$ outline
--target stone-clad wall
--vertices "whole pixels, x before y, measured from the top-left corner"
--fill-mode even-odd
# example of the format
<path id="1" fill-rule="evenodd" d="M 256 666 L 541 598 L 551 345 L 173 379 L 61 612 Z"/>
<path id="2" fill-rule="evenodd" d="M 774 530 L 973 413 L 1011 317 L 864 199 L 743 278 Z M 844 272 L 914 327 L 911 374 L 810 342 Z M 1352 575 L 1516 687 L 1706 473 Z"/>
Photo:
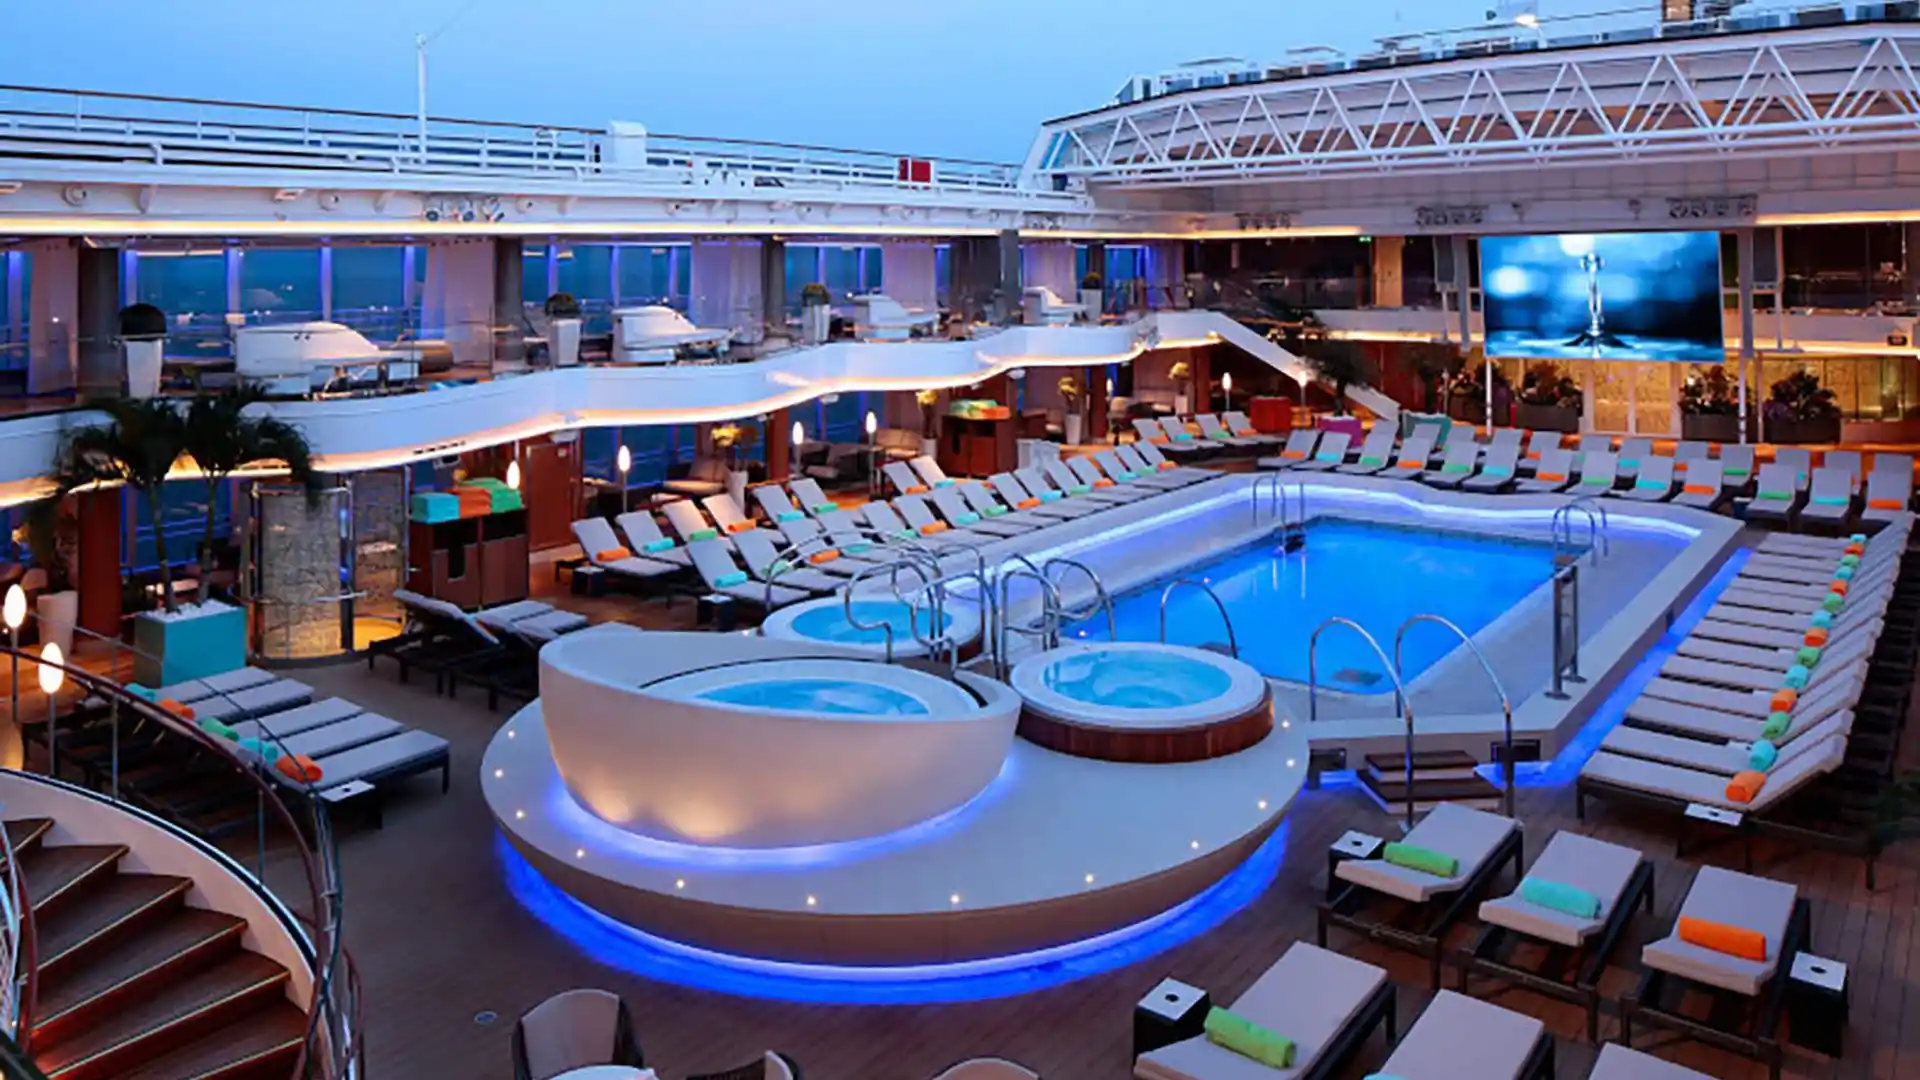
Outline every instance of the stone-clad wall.
<path id="1" fill-rule="evenodd" d="M 354 591 L 364 594 L 356 601 L 356 617 L 402 618 L 399 607 L 391 595 L 405 583 L 405 535 L 407 524 L 407 481 L 405 469 L 395 468 L 354 474 L 350 481 L 353 494 L 352 542 L 354 557 Z"/>
<path id="2" fill-rule="evenodd" d="M 271 661 L 338 655 L 342 650 L 341 605 L 321 600 L 342 594 L 340 520 L 348 499 L 345 489 L 328 489 L 311 506 L 302 491 L 261 484 L 258 491 L 257 622 L 258 654 Z"/>

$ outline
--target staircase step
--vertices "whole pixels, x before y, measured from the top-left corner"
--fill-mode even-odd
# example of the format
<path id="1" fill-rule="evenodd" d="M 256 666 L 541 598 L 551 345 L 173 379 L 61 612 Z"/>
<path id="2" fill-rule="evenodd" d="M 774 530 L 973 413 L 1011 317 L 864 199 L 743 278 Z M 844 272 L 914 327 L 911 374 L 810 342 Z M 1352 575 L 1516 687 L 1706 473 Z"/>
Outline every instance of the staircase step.
<path id="1" fill-rule="evenodd" d="M 284 987 L 290 977 L 286 969 L 263 956 L 243 951 L 163 988 L 142 995 L 101 1016 L 99 1021 L 58 1045 L 37 1054 L 39 1064 L 50 1080 L 106 1080 L 123 1077 L 135 1066 L 148 1066 L 225 1026 L 242 1024 L 274 1003 L 284 1003 Z"/>
<path id="2" fill-rule="evenodd" d="M 22 855 L 21 866 L 27 896 L 36 916 L 50 912 L 59 904 L 73 901 L 85 893 L 88 887 L 115 874 L 118 861 L 130 850 L 124 845 L 64 845 L 55 847 L 41 847 Z"/>
<path id="3" fill-rule="evenodd" d="M 290 1074 L 305 1036 L 308 1017 L 290 1003 L 281 1002 L 120 1075 L 117 1080 L 284 1080 Z"/>
<path id="4" fill-rule="evenodd" d="M 1390 811 L 1404 811 L 1410 799 L 1416 811 L 1424 811 L 1442 803 L 1453 803 L 1476 809 L 1498 809 L 1502 801 L 1500 788 L 1481 777 L 1461 780 L 1443 779 L 1416 779 L 1410 793 L 1404 780 L 1389 780 L 1378 777 L 1369 772 L 1360 772 L 1361 789 L 1379 805 Z"/>
<path id="5" fill-rule="evenodd" d="M 173 982 L 217 963 L 238 950 L 246 928 L 245 921 L 225 913 L 182 908 L 65 975 L 41 982 L 34 1037 L 38 1046 L 55 1046 L 75 1030 L 104 1019 L 103 1014 L 123 1007 L 136 997 L 164 992 Z"/>
<path id="6" fill-rule="evenodd" d="M 45 835 L 52 829 L 54 822 L 47 818 L 21 818 L 0 822 L 5 831 L 9 848 L 18 856 L 38 847 Z M 0 856 L 0 868 L 5 868 L 6 860 Z"/>
<path id="7" fill-rule="evenodd" d="M 1426 750 L 1415 752 L 1412 756 L 1415 773 L 1430 770 L 1472 769 L 1481 763 L 1470 754 L 1460 750 Z M 1368 754 L 1363 759 L 1367 767 L 1383 775 L 1404 774 L 1407 762 L 1404 752 Z"/>
<path id="8" fill-rule="evenodd" d="M 83 897 L 42 919 L 37 927 L 42 979 L 50 978 L 66 965 L 76 962 L 121 940 L 169 912 L 180 909 L 193 883 L 189 878 L 168 875 L 120 874 Z"/>

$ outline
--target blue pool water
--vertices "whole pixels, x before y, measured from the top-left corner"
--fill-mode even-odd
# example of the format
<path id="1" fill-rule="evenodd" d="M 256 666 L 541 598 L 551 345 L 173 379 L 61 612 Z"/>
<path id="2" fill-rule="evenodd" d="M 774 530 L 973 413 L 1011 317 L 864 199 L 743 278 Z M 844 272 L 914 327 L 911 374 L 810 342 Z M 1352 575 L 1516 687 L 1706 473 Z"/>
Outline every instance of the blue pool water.
<path id="1" fill-rule="evenodd" d="M 925 703 L 908 693 L 883 685 L 835 679 L 774 679 L 745 682 L 701 692 L 698 699 L 757 708 L 800 712 L 881 716 L 926 715 L 929 711 Z"/>
<path id="2" fill-rule="evenodd" d="M 1448 532 L 1408 529 L 1351 521 L 1323 520 L 1310 525 L 1306 545 L 1292 554 L 1277 553 L 1273 543 L 1261 543 L 1170 576 L 1207 582 L 1229 610 L 1243 660 L 1269 677 L 1307 682 L 1309 640 L 1315 628 L 1333 615 L 1352 619 L 1368 630 L 1390 656 L 1395 632 L 1408 617 L 1420 613 L 1438 614 L 1473 636 L 1550 578 L 1553 560 L 1548 545 Z M 1334 627 L 1320 637 L 1318 667 L 1321 685 L 1352 693 L 1388 693 L 1393 689 L 1383 666 L 1362 639 L 1348 628 Z M 1226 635 L 1215 607 L 1199 590 L 1180 590 L 1167 605 L 1167 640 L 1176 644 L 1224 643 Z M 1116 599 L 1117 634 L 1122 641 L 1158 641 L 1162 582 Z M 1458 646 L 1457 639 L 1431 624 L 1409 630 L 1404 651 L 1406 679 L 1413 678 Z M 1069 636 L 1094 640 L 1105 637 L 1104 618 L 1097 616 L 1069 627 Z"/>
<path id="3" fill-rule="evenodd" d="M 841 604 L 811 608 L 795 617 L 792 624 L 794 631 L 810 639 L 837 644 L 884 646 L 887 633 L 876 624 L 884 622 L 891 627 L 896 647 L 915 641 L 915 635 L 909 631 L 910 618 L 916 623 L 922 637 L 931 637 L 932 611 L 922 610 L 917 617 L 910 616 L 910 607 L 903 602 L 887 600 L 861 600 L 852 602 L 853 618 L 870 629 L 857 628 L 848 621 Z M 944 632 L 952 623 L 952 615 L 941 614 L 940 629 Z"/>
<path id="4" fill-rule="evenodd" d="M 1216 665 L 1175 653 L 1126 650 L 1110 652 L 1095 651 L 1064 657 L 1049 664 L 1041 677 L 1047 689 L 1078 701 L 1114 708 L 1145 709 L 1167 709 L 1185 707 L 1219 698 L 1233 685 L 1230 674 Z"/>

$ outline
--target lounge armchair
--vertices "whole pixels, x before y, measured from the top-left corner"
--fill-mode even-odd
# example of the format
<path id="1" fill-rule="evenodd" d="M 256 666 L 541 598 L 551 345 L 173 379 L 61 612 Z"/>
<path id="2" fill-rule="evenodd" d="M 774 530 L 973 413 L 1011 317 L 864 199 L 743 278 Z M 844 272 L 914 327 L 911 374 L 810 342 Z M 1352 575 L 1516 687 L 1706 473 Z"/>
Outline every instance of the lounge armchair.
<path id="1" fill-rule="evenodd" d="M 627 545 L 637 556 L 685 568 L 691 567 L 690 557 L 673 539 L 664 535 L 651 510 L 629 511 L 615 518 L 615 525 L 628 541 Z"/>
<path id="2" fill-rule="evenodd" d="M 1618 474 L 1622 479 L 1629 480 L 1637 478 L 1644 467 L 1654 456 L 1651 439 L 1642 437 L 1623 438 L 1618 453 Z"/>
<path id="3" fill-rule="evenodd" d="M 602 1065 L 624 1066 L 634 1069 L 646 1068 L 645 1059 L 634 1033 L 631 1014 L 620 996 L 604 990 L 576 989 L 552 996 L 521 1017 L 515 1027 L 512 1040 L 515 1080 L 549 1080 L 571 1071 Z"/>
<path id="4" fill-rule="evenodd" d="M 1729 496 L 1745 493 L 1754 481 L 1755 456 L 1753 447 L 1749 445 L 1722 445 L 1719 456 L 1723 486 Z"/>
<path id="5" fill-rule="evenodd" d="M 1085 306 L 1064 300 L 1045 286 L 1029 286 L 1022 291 L 1022 305 L 1026 325 L 1040 326 L 1061 326 L 1084 320 L 1089 316 Z"/>
<path id="6" fill-rule="evenodd" d="M 1867 476 L 1865 508 L 1861 515 L 1861 522 L 1884 524 L 1899 521 L 1909 517 L 1912 494 L 1911 472 L 1905 475 L 1892 471 L 1882 470 L 1877 468 Z"/>
<path id="7" fill-rule="evenodd" d="M 1598 1043 L 1599 982 L 1610 957 L 1637 908 L 1653 909 L 1653 868 L 1640 851 L 1565 831 L 1555 834 L 1528 870 L 1527 879 L 1535 884 L 1480 904 L 1479 915 L 1484 927 L 1461 959 L 1459 990 L 1467 993 L 1471 975 L 1490 976 L 1582 1006 L 1587 1012 L 1589 1041 Z M 1586 917 L 1528 899 L 1530 889 L 1573 888 L 1599 901 L 1598 912 Z M 1520 961 L 1527 943 L 1545 946 L 1546 953 L 1533 964 Z"/>
<path id="8" fill-rule="evenodd" d="M 852 297 L 855 310 L 854 331 L 856 338 L 862 341 L 905 341 L 914 336 L 930 334 L 936 329 L 939 321 L 939 312 L 910 311 L 892 298 L 880 293 Z"/>
<path id="9" fill-rule="evenodd" d="M 1537 473 L 1540 462 L 1544 460 L 1548 453 L 1562 449 L 1563 437 L 1559 432 L 1535 431 L 1529 435 L 1523 456 L 1523 468 L 1529 473 Z M 1567 462 L 1571 468 L 1571 454 Z"/>
<path id="10" fill-rule="evenodd" d="M 1505 444 L 1497 440 L 1486 451 L 1485 459 L 1478 473 L 1463 479 L 1458 486 L 1461 490 L 1479 492 L 1499 492 L 1514 484 L 1520 451 L 1518 444 Z M 1516 429 L 1503 429 L 1499 435 Z"/>
<path id="11" fill-rule="evenodd" d="M 1552 1080 L 1555 1074 L 1554 1041 L 1540 1020 L 1450 991 L 1440 991 L 1396 1047 L 1377 1075 L 1419 1080 L 1424 1077 L 1470 1080 Z"/>
<path id="12" fill-rule="evenodd" d="M 1271 445 L 1270 441 L 1263 438 L 1236 435 L 1222 424 L 1216 416 L 1205 413 L 1196 413 L 1194 419 L 1200 430 L 1201 436 L 1243 455 L 1255 453 Z"/>
<path id="13" fill-rule="evenodd" d="M 1775 462 L 1762 466 L 1759 472 L 1754 496 L 1748 504 L 1744 516 L 1747 521 L 1791 525 L 1801 504 L 1795 472 L 1791 466 Z"/>
<path id="14" fill-rule="evenodd" d="M 588 564 L 617 577 L 642 582 L 652 582 L 679 573 L 683 568 L 672 563 L 638 556 L 620 542 L 611 524 L 604 518 L 595 517 L 572 522 L 571 529 Z"/>
<path id="15" fill-rule="evenodd" d="M 1321 434 L 1317 429 L 1297 429 L 1290 433 L 1282 450 L 1278 456 L 1260 458 L 1256 464 L 1263 469 L 1290 469 L 1301 463 L 1311 460 Z"/>
<path id="16" fill-rule="evenodd" d="M 1356 462 L 1335 465 L 1334 471 L 1347 474 L 1370 475 L 1387 469 L 1391 465 L 1392 454 L 1396 441 L 1395 433 L 1391 425 L 1384 423 L 1377 423 L 1362 443 Z"/>
<path id="17" fill-rule="evenodd" d="M 1673 459 L 1655 456 L 1646 458 L 1640 462 L 1632 486 L 1625 490 L 1612 493 L 1629 500 L 1645 502 L 1663 502 L 1672 497 L 1675 490 L 1675 481 L 1673 471 L 1675 464 Z"/>
<path id="18" fill-rule="evenodd" d="M 728 470 L 724 461 L 714 457 L 698 457 L 689 465 L 685 476 L 667 479 L 662 485 L 662 491 L 691 498 L 699 498 L 725 491 L 728 475 Z"/>
<path id="19" fill-rule="evenodd" d="M 1300 471 L 1332 471 L 1344 463 L 1349 449 L 1350 437 L 1347 433 L 1335 431 L 1324 434 L 1311 460 L 1299 463 L 1294 468 Z M 1424 467 L 1424 458 L 1420 464 Z"/>
<path id="20" fill-rule="evenodd" d="M 1808 501 L 1800 514 L 1802 525 L 1815 524 L 1839 531 L 1847 531 L 1854 514 L 1855 475 L 1842 468 L 1824 465 L 1813 470 L 1809 485 Z"/>
<path id="21" fill-rule="evenodd" d="M 769 610 L 814 597 L 815 593 L 778 584 L 768 585 L 754 581 L 749 573 L 738 566 L 727 546 L 716 539 L 689 542 L 688 548 L 695 569 L 711 592 L 732 597 Z"/>
<path id="22" fill-rule="evenodd" d="M 1680 493 L 1673 498 L 1674 504 L 1709 511 L 1717 509 L 1728 496 L 1722 473 L 1723 463 L 1717 460 L 1699 458 L 1688 463 Z"/>
<path id="23" fill-rule="evenodd" d="M 1637 990 L 1621 1000 L 1621 1043 L 1631 1046 L 1635 1026 L 1665 1029 L 1762 1061 L 1777 1080 L 1783 1062 L 1777 1032 L 1789 967 L 1795 953 L 1809 946 L 1810 907 L 1792 885 L 1708 866 L 1700 868 L 1677 915 L 1674 932 L 1643 949 L 1644 974 Z M 1685 939 L 1688 925 L 1710 924 L 1758 938 L 1760 958 L 1750 959 L 1704 947 Z M 1731 995 L 1742 1021 L 1729 1032 L 1681 1011 L 1678 998 L 1701 990 L 1724 1002 Z"/>
<path id="24" fill-rule="evenodd" d="M 1570 491 L 1577 495 L 1607 495 L 1614 490 L 1618 477 L 1618 458 L 1612 451 L 1596 450 L 1583 453 L 1579 466 L 1579 479 Z"/>
<path id="25" fill-rule="evenodd" d="M 1520 876 L 1523 839 L 1518 821 L 1447 802 L 1434 807 L 1407 835 L 1404 844 L 1454 860 L 1454 873 L 1442 874 L 1396 864 L 1384 858 L 1341 862 L 1333 876 L 1342 885 L 1317 907 L 1317 942 L 1324 947 L 1330 927 L 1337 926 L 1428 958 L 1432 986 L 1438 989 L 1447 931 L 1491 883 L 1501 864 L 1511 862 L 1516 882 Z M 1390 905 L 1398 910 L 1378 910 Z"/>
<path id="26" fill-rule="evenodd" d="M 1231 1012 L 1295 1043 L 1294 1066 L 1285 1070 L 1273 1069 L 1216 1044 L 1202 1034 L 1143 1054 L 1135 1062 L 1134 1076 L 1144 1080 L 1322 1080 L 1339 1075 L 1342 1067 L 1383 1022 L 1389 1045 L 1396 1035 L 1396 988 L 1381 968 L 1298 941 L 1229 1006 Z"/>
<path id="27" fill-rule="evenodd" d="M 1229 430 L 1238 437 L 1256 440 L 1266 447 L 1277 447 L 1286 440 L 1277 435 L 1261 433 L 1244 413 L 1235 411 L 1226 411 L 1221 414 L 1221 418 Z"/>
<path id="28" fill-rule="evenodd" d="M 1572 475 L 1574 457 L 1571 451 L 1556 448 L 1546 451 L 1538 461 L 1532 477 L 1518 481 L 1514 489 L 1521 494 L 1548 494 L 1563 492 L 1572 481 Z"/>

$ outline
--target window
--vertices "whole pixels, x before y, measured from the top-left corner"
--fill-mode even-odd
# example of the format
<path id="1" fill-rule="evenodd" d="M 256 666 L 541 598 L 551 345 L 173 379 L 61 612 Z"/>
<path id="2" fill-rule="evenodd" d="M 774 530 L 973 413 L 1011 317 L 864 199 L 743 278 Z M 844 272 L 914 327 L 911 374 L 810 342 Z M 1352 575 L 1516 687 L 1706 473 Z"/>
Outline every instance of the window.
<path id="1" fill-rule="evenodd" d="M 154 305 L 168 316 L 171 329 L 165 348 L 169 355 L 189 359 L 221 358 L 231 356 L 231 339 L 226 327 L 227 299 L 227 271 L 224 251 L 198 252 L 143 252 L 134 260 L 137 301 Z"/>
<path id="2" fill-rule="evenodd" d="M 668 305 L 672 292 L 672 249 L 668 246 L 623 246 L 620 255 L 618 299 L 622 306 Z"/>
<path id="3" fill-rule="evenodd" d="M 168 562 L 176 566 L 194 561 L 205 534 L 207 489 L 203 481 L 193 480 L 166 483 L 161 490 L 161 527 L 165 536 Z M 155 542 L 152 521 L 145 497 L 129 488 L 124 490 L 123 514 L 132 527 L 128 535 L 132 545 L 122 553 L 123 565 L 136 572 L 154 570 L 158 565 L 158 547 Z M 232 495 L 235 484 L 221 484 L 215 491 L 215 539 L 230 535 L 232 528 Z"/>
<path id="4" fill-rule="evenodd" d="M 332 320 L 350 326 L 375 341 L 395 341 L 408 323 L 408 289 L 406 279 L 406 248 L 397 246 L 348 246 L 334 249 L 332 253 Z"/>
<path id="5" fill-rule="evenodd" d="M 835 246 L 822 249 L 822 280 L 837 303 L 858 291 L 860 286 L 860 249 L 852 246 Z"/>
<path id="6" fill-rule="evenodd" d="M 846 444 L 863 442 L 865 438 L 864 421 L 869 407 L 867 402 L 868 394 L 863 393 L 842 393 L 832 404 L 822 404 L 820 426 L 816 428 L 825 442 Z"/>
<path id="7" fill-rule="evenodd" d="M 321 318 L 320 251 L 316 248 L 291 249 L 258 248 L 242 252 L 240 258 L 239 309 L 248 316 L 248 323 L 282 323 L 315 321 Z"/>

